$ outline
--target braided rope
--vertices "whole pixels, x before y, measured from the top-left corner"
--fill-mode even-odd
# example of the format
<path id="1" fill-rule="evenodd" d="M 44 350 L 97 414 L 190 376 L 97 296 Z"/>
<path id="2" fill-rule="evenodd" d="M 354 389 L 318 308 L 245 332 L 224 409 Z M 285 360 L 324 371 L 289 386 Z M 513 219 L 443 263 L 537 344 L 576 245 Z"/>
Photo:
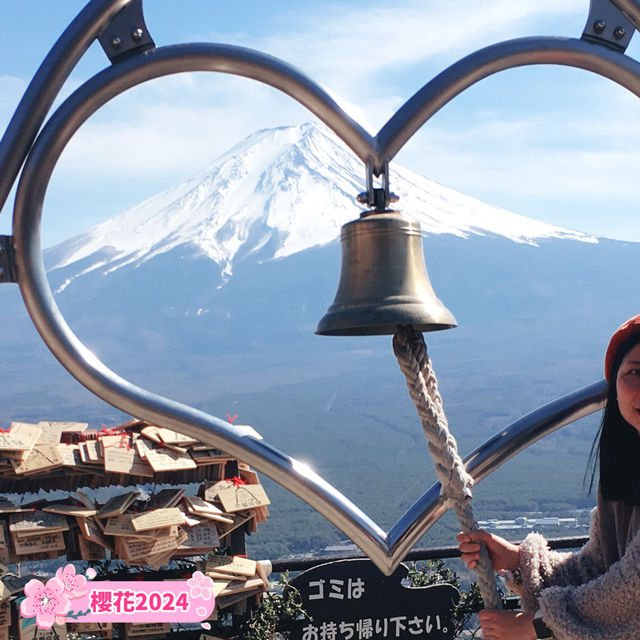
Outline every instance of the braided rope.
<path id="1" fill-rule="evenodd" d="M 393 348 L 401 369 L 405 376 L 409 392 L 419 414 L 428 443 L 428 447 L 433 459 L 437 476 L 442 486 L 443 495 L 454 509 L 464 532 L 471 533 L 479 528 L 474 516 L 471 502 L 473 478 L 468 474 L 458 453 L 456 440 L 449 430 L 435 374 L 431 365 L 422 333 L 411 326 L 399 326 L 393 339 Z M 485 546 L 481 544 L 480 559 L 475 569 L 477 573 L 480 590 L 486 609 L 499 609 L 501 603 L 496 586 L 495 575 Z"/>

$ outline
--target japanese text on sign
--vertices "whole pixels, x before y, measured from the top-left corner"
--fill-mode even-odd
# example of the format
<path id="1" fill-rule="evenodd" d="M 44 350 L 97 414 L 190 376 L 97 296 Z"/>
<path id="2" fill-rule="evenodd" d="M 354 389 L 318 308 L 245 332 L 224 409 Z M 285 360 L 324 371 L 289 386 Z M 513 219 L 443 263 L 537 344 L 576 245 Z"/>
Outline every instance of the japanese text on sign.
<path id="1" fill-rule="evenodd" d="M 405 630 L 417 638 L 430 636 L 432 631 L 447 632 L 447 628 L 441 625 L 440 615 L 422 617 L 415 616 L 409 620 L 407 616 L 400 616 L 378 619 L 367 618 L 351 622 L 342 621 L 338 622 L 324 622 L 318 627 L 311 624 L 304 627 L 302 631 L 302 640 L 365 640 L 374 638 L 399 638 Z"/>
<path id="2" fill-rule="evenodd" d="M 363 578 L 349 578 L 346 582 L 346 591 L 344 590 L 345 584 L 345 580 L 335 579 L 328 580 L 326 597 L 343 600 L 346 596 L 347 599 L 358 599 L 362 597 L 365 591 L 365 584 Z M 309 582 L 309 600 L 321 600 L 325 598 L 325 579 Z M 314 593 L 310 591 L 317 589 Z"/>
<path id="3" fill-rule="evenodd" d="M 437 584 L 420 587 L 411 587 L 408 583 L 408 568 L 403 564 L 387 577 L 370 560 L 348 559 L 323 564 L 312 568 L 295 577 L 290 584 L 298 590 L 301 602 L 309 618 L 296 620 L 291 633 L 291 640 L 452 640 L 456 631 L 452 618 L 452 612 L 461 595 L 451 584 Z"/>

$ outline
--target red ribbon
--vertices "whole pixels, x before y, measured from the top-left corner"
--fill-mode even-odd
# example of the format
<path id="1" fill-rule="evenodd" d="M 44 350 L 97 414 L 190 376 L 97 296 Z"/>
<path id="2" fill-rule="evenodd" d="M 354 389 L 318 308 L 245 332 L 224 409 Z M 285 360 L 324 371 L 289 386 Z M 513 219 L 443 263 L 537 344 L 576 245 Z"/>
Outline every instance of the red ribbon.
<path id="1" fill-rule="evenodd" d="M 123 434 L 121 430 L 112 429 L 108 428 L 104 425 L 103 425 L 101 430 L 98 432 L 99 436 L 104 436 L 119 435 Z"/>
<path id="2" fill-rule="evenodd" d="M 120 437 L 119 448 L 124 448 L 125 446 L 127 450 L 131 450 L 132 447 L 130 443 L 130 439 L 128 434 L 124 433 L 119 433 Z"/>
<path id="3" fill-rule="evenodd" d="M 11 429 L 11 427 L 4 429 L 0 428 L 0 433 L 4 433 L 9 434 Z"/>
<path id="4" fill-rule="evenodd" d="M 106 425 L 102 425 L 102 427 L 99 431 L 93 430 L 88 430 L 81 433 L 61 433 L 61 441 L 67 443 L 72 442 L 70 443 L 84 442 L 90 440 L 96 440 L 104 436 L 122 436 L 123 433 L 129 433 L 127 432 L 123 432 L 123 427 L 107 428 Z"/>
<path id="5" fill-rule="evenodd" d="M 241 486 L 246 484 L 246 482 L 241 478 L 237 476 L 235 476 L 229 480 L 233 483 L 236 488 L 238 488 Z"/>
<path id="6" fill-rule="evenodd" d="M 116 443 L 110 445 L 106 445 L 108 449 L 109 447 L 125 448 L 125 446 L 127 450 L 131 450 L 132 446 L 130 443 L 129 434 L 127 433 L 118 432 L 110 435 L 115 435 L 120 437 L 120 441 Z"/>

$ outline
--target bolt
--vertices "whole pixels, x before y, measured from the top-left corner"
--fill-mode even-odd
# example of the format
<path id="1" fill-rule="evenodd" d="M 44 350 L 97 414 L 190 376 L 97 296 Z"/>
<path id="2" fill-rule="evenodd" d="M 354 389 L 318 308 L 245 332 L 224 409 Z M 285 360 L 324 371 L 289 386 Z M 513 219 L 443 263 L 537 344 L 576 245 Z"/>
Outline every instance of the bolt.
<path id="1" fill-rule="evenodd" d="M 606 23 L 602 20 L 597 20 L 593 25 L 593 31 L 597 34 L 599 34 L 603 32 L 606 26 Z"/>
<path id="2" fill-rule="evenodd" d="M 120 37 L 116 36 L 113 36 L 111 40 L 111 44 L 112 48 L 117 49 L 122 45 L 122 41 Z"/>
<path id="3" fill-rule="evenodd" d="M 613 33 L 615 39 L 622 39 L 625 35 L 625 29 L 622 27 L 616 27 Z"/>
<path id="4" fill-rule="evenodd" d="M 144 34 L 143 30 L 142 29 L 138 27 L 138 28 L 134 29 L 131 34 L 131 38 L 135 41 L 137 41 L 141 40 Z"/>

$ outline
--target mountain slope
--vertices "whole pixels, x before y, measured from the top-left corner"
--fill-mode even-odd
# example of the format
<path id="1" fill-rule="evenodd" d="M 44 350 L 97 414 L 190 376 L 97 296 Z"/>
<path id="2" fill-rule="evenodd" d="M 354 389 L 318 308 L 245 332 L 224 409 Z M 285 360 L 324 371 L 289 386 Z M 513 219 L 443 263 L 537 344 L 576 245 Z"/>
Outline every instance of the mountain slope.
<path id="1" fill-rule="evenodd" d="M 112 369 L 137 385 L 220 416 L 237 413 L 274 445 L 310 464 L 387 526 L 433 481 L 433 472 L 422 431 L 393 354 L 389 337 L 328 338 L 314 335 L 315 326 L 334 298 L 340 267 L 339 227 L 360 212 L 353 198 L 364 187 L 363 165 L 320 127 L 307 125 L 256 133 L 194 178 L 45 253 L 50 279 L 64 317 L 87 346 Z M 640 245 L 594 238 L 511 214 L 452 191 L 396 166 L 391 175 L 392 190 L 400 195 L 399 209 L 420 219 L 424 232 L 425 258 L 435 291 L 460 322 L 455 330 L 426 334 L 449 420 L 463 453 L 468 451 L 524 413 L 602 376 L 602 356 L 608 336 L 625 318 L 639 311 L 634 274 L 640 270 Z M 96 427 L 119 423 L 126 418 L 85 390 L 56 363 L 30 324 L 16 287 L 0 287 L 2 338 L 0 421 L 86 420 Z M 490 478 L 473 491 L 484 518 L 552 504 L 553 509 L 585 504 L 580 482 L 595 427 L 595 421 L 566 429 L 518 458 L 497 489 Z M 296 499 L 274 486 L 272 516 L 259 536 L 277 553 L 308 550 L 310 532 L 328 531 L 320 516 L 310 521 Z M 437 540 L 450 545 L 456 529 Z"/>
<path id="2" fill-rule="evenodd" d="M 261 260 L 284 257 L 337 240 L 341 225 L 358 216 L 360 209 L 354 198 L 363 189 L 364 171 L 363 164 L 326 129 L 313 123 L 301 126 L 259 131 L 223 155 L 197 176 L 157 195 L 47 252 L 47 267 L 53 271 L 77 265 L 56 287 L 61 292 L 75 279 L 93 271 L 105 274 L 130 266 L 134 267 L 174 249 L 206 257 L 217 264 L 225 281 L 239 261 L 251 257 Z M 391 178 L 393 191 L 400 196 L 399 209 L 419 221 L 425 234 L 451 234 L 462 237 L 473 235 L 494 234 L 519 242 L 531 243 L 544 238 L 558 238 L 595 241 L 592 237 L 536 221 L 490 206 L 440 185 L 403 167 L 394 166 Z"/>

